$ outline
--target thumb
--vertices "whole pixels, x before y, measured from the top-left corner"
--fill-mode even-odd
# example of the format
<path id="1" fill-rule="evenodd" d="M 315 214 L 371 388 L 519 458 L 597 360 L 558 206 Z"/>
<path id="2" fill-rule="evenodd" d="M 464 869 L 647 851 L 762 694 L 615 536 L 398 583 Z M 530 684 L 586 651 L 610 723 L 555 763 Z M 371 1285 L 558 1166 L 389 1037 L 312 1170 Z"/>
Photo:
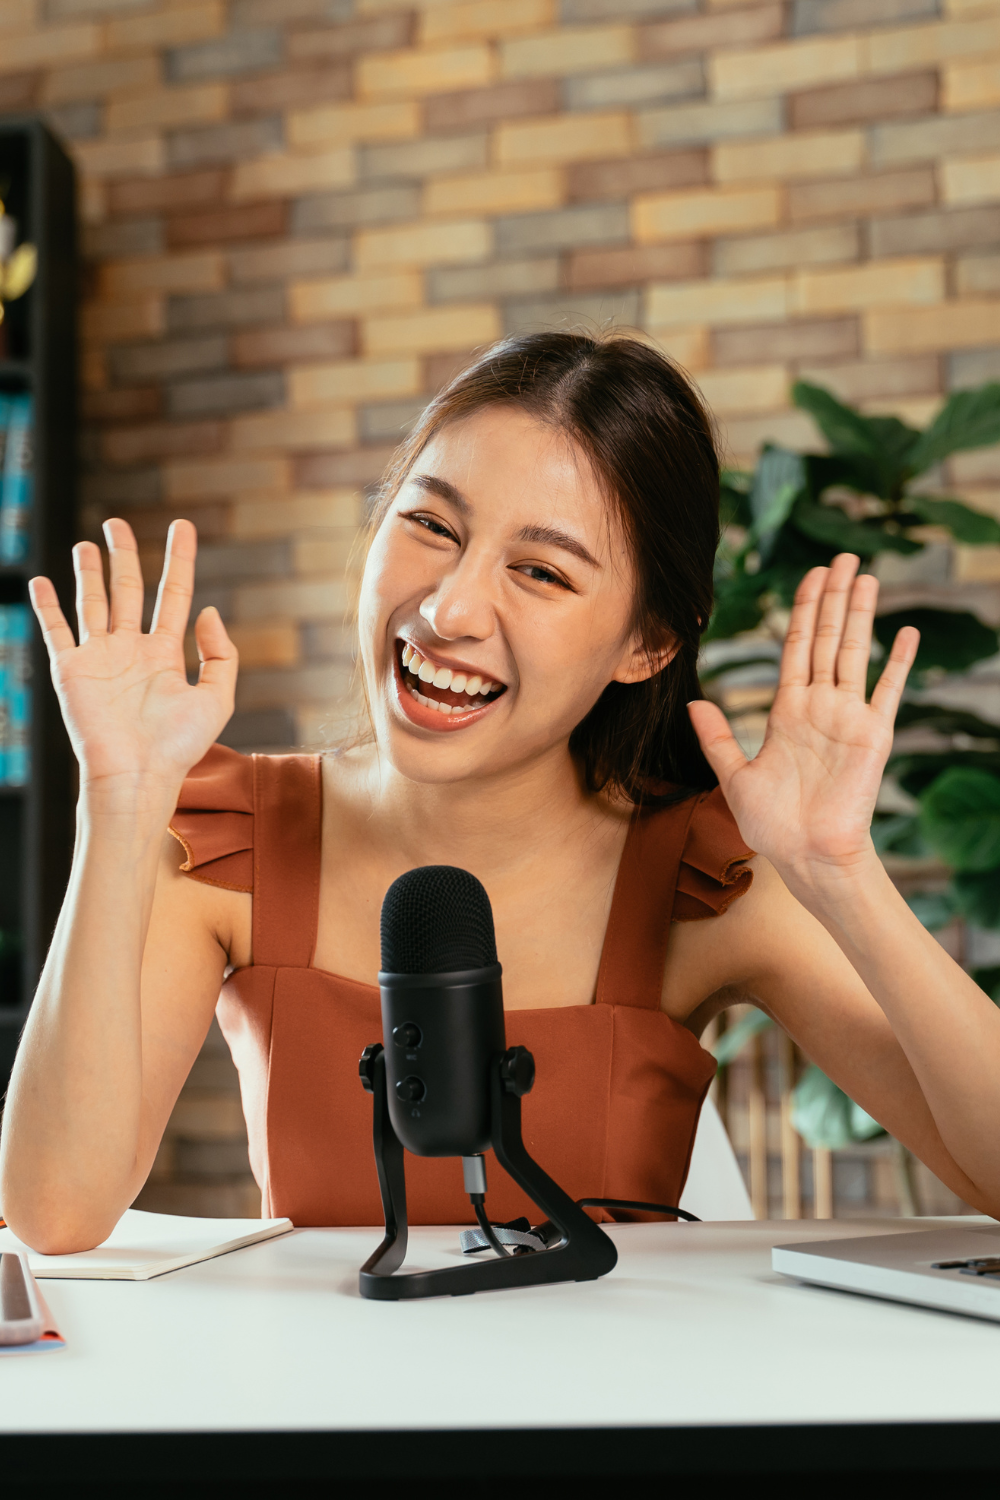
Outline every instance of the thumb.
<path id="1" fill-rule="evenodd" d="M 724 714 L 718 705 L 703 699 L 689 702 L 688 707 L 689 716 L 705 757 L 718 778 L 724 794 L 727 786 L 736 772 L 748 763 L 747 757 L 735 738 Z"/>
<path id="2" fill-rule="evenodd" d="M 195 623 L 195 634 L 200 662 L 199 685 L 234 695 L 239 658 L 237 649 L 230 639 L 217 609 L 213 605 L 201 610 Z"/>

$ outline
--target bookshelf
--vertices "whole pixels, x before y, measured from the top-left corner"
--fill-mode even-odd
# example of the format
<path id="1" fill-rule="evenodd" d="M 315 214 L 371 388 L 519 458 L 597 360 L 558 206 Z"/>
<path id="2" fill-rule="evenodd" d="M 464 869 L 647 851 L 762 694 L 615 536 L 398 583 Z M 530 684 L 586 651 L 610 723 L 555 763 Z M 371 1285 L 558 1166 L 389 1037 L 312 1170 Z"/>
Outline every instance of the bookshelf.
<path id="1" fill-rule="evenodd" d="M 74 165 L 40 119 L 0 117 L 0 183 L 10 184 L 4 197 L 8 213 L 19 222 L 20 236 L 38 246 L 38 269 L 34 284 L 22 298 L 7 305 L 0 341 L 0 395 L 30 394 L 33 400 L 34 497 L 30 525 L 30 551 L 25 562 L 0 564 L 0 604 L 26 604 L 28 578 L 42 572 L 53 579 L 65 609 L 73 599 L 70 549 L 75 538 L 76 430 L 76 319 L 77 281 Z M 17 1042 L 36 984 L 64 891 L 70 863 L 73 820 L 73 758 L 52 688 L 45 651 L 35 626 L 30 647 L 32 703 L 28 740 L 30 772 L 25 786 L 0 786 L 0 1045 L 0 1095 L 5 1092 Z"/>

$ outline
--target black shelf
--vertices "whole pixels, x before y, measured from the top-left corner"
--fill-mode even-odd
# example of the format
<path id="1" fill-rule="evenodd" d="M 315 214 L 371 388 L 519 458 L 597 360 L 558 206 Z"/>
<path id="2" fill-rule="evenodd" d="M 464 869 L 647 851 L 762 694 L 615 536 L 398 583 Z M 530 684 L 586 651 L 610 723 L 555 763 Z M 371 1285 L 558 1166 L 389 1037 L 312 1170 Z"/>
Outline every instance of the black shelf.
<path id="1" fill-rule="evenodd" d="M 72 161 L 39 118 L 6 116 L 0 120 L 0 179 L 9 180 L 8 210 L 19 222 L 20 235 L 38 247 L 38 272 L 31 290 L 6 310 L 6 346 L 0 354 L 0 391 L 30 390 L 34 398 L 34 494 L 30 556 L 24 563 L 0 566 L 0 602 L 27 602 L 27 580 L 40 572 L 53 580 L 65 610 L 72 600 L 71 548 L 76 536 L 76 314 L 77 286 L 75 178 Z M 5 1091 L 13 1058 L 59 910 L 69 872 L 73 826 L 73 761 L 50 678 L 44 649 L 36 626 L 32 638 L 32 709 L 30 731 L 30 780 L 24 787 L 0 787 L 0 932 L 18 932 L 21 946 L 13 953 L 0 951 L 0 1096 Z"/>

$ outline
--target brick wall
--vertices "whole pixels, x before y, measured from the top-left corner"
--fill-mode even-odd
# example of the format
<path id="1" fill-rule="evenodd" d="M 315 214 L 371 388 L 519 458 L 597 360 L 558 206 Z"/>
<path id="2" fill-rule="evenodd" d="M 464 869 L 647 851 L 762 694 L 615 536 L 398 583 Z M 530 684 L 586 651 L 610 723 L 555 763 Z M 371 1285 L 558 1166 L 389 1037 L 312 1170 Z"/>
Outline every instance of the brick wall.
<path id="1" fill-rule="evenodd" d="M 731 457 L 749 458 L 762 438 L 815 441 L 809 422 L 786 406 L 789 380 L 804 374 L 869 407 L 923 420 L 946 389 L 1000 375 L 1000 0 L 284 0 L 0 0 L 0 111 L 43 110 L 79 162 L 86 274 L 82 311 L 85 408 L 85 533 L 111 512 L 127 515 L 139 535 L 150 585 L 169 518 L 189 515 L 202 536 L 197 603 L 218 603 L 241 650 L 243 667 L 230 741 L 244 749 L 325 743 L 338 732 L 351 671 L 346 565 L 370 485 L 425 400 L 473 351 L 507 331 L 614 320 L 643 329 L 693 371 L 718 415 Z M 240 1194 L 239 1133 L 215 1059 L 182 1100 L 161 1163 L 160 1189 L 178 1206 L 178 1177 Z M 940 589 L 975 584 L 982 609 L 996 617 L 1000 554 L 959 551 L 934 564 Z M 957 460 L 951 477 L 972 499 L 1000 511 L 1000 457 L 989 451 Z M 195 1099 L 216 1102 L 214 1158 Z"/>

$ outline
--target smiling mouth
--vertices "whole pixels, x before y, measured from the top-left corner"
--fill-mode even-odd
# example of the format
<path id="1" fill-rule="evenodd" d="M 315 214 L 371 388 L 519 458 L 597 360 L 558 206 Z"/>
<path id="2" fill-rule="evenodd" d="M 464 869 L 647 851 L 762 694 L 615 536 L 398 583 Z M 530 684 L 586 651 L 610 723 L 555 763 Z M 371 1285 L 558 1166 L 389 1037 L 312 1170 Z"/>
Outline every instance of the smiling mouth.
<path id="1" fill-rule="evenodd" d="M 465 714 L 482 708 L 493 702 L 506 691 L 506 685 L 480 675 L 455 671 L 447 667 L 437 667 L 408 643 L 397 639 L 396 647 L 402 685 L 417 702 L 446 716 Z"/>

